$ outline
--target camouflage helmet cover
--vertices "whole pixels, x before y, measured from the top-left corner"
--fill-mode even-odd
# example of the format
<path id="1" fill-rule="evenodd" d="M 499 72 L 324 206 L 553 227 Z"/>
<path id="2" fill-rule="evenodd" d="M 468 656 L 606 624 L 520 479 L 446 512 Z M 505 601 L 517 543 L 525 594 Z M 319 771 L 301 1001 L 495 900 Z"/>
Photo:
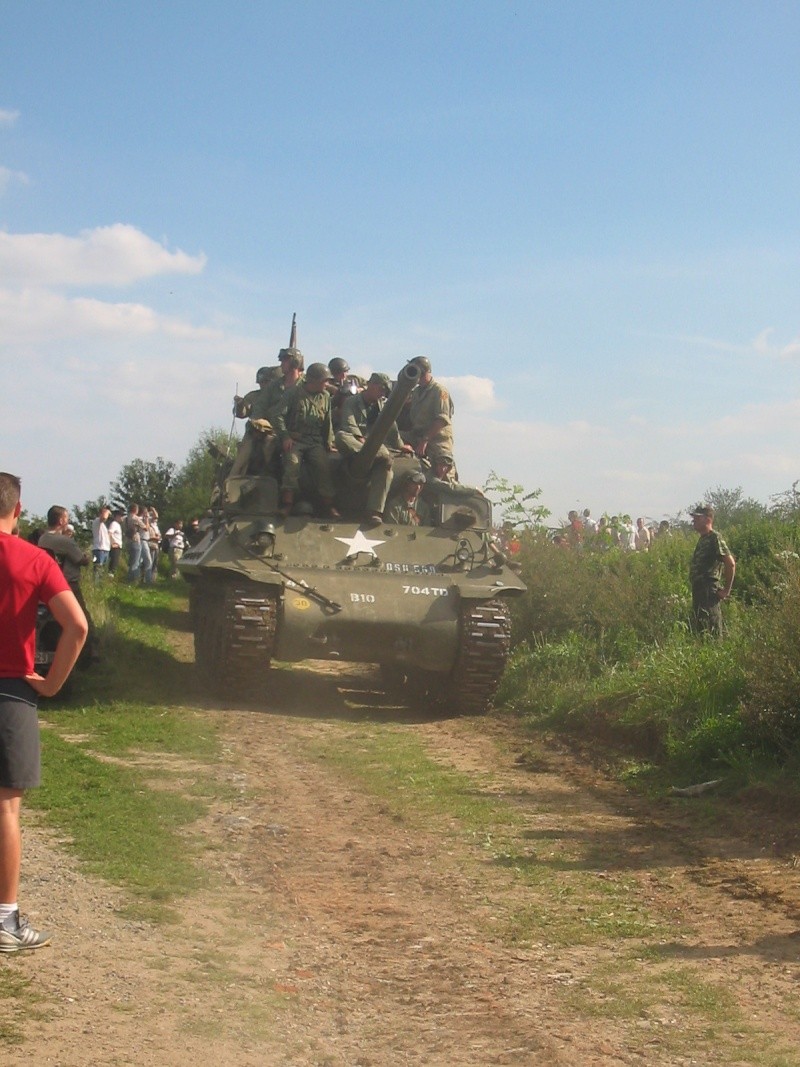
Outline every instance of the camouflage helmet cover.
<path id="1" fill-rule="evenodd" d="M 281 369 L 284 373 L 288 368 L 293 368 L 304 371 L 304 358 L 302 352 L 298 349 L 294 348 L 280 349 L 279 357 L 281 364 Z"/>
<path id="2" fill-rule="evenodd" d="M 259 384 L 268 380 L 273 376 L 273 368 L 264 365 L 263 367 L 259 368 L 256 375 L 256 383 Z"/>

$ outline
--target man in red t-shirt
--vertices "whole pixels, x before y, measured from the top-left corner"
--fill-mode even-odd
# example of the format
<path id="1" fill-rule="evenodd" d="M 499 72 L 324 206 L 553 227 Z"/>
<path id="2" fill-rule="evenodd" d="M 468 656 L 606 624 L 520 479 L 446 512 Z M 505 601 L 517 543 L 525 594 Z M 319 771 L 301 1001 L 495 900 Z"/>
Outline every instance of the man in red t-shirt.
<path id="1" fill-rule="evenodd" d="M 50 941 L 49 935 L 34 930 L 25 918 L 21 919 L 17 903 L 21 855 L 20 811 L 22 795 L 26 789 L 40 785 L 40 761 L 37 704 L 38 696 L 53 696 L 61 688 L 77 659 L 88 633 L 86 618 L 56 562 L 46 552 L 16 536 L 20 510 L 20 479 L 0 471 L 0 953 L 38 948 Z M 45 603 L 63 630 L 46 678 L 34 673 L 35 632 L 38 603 Z"/>

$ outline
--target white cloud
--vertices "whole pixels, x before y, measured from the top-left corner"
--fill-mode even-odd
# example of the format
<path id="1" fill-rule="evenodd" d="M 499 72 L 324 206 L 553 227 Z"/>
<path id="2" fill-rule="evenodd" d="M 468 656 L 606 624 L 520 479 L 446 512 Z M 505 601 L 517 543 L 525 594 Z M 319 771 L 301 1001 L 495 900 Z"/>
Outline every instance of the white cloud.
<path id="1" fill-rule="evenodd" d="M 458 377 L 441 377 L 437 379 L 452 395 L 455 408 L 458 409 L 465 404 L 471 411 L 486 412 L 496 409 L 500 406 L 494 392 L 494 383 L 492 379 L 469 375 Z"/>
<path id="2" fill-rule="evenodd" d="M 128 341 L 157 335 L 182 341 L 193 341 L 223 345 L 227 342 L 223 331 L 206 327 L 194 327 L 182 320 L 162 315 L 142 304 L 106 302 L 91 298 L 67 298 L 62 295 L 45 290 L 28 289 L 18 292 L 0 289 L 0 329 L 6 345 L 55 342 L 78 338 L 87 343 L 99 338 L 116 338 Z"/>
<path id="3" fill-rule="evenodd" d="M 14 171 L 4 166 L 0 165 L 0 196 L 2 196 L 11 184 L 13 182 L 27 185 L 29 181 L 28 177 L 24 172 Z"/>
<path id="4" fill-rule="evenodd" d="M 58 234 L 14 234 L 0 233 L 0 283 L 17 288 L 34 286 L 49 287 L 70 287 L 103 285 L 124 286 L 158 275 L 169 274 L 198 274 L 205 268 L 206 255 L 191 256 L 181 251 L 172 252 L 133 226 L 119 223 L 82 232 L 77 238 Z"/>
<path id="5" fill-rule="evenodd" d="M 782 428 L 790 429 L 800 425 L 800 398 L 771 404 L 756 404 L 746 405 L 737 411 L 713 421 L 713 429 L 717 433 L 735 437 L 746 435 L 751 438 L 757 435 L 768 434 L 772 435 Z"/>
<path id="6" fill-rule="evenodd" d="M 0 127 L 8 128 L 14 125 L 20 116 L 20 111 L 13 109 L 0 108 Z"/>

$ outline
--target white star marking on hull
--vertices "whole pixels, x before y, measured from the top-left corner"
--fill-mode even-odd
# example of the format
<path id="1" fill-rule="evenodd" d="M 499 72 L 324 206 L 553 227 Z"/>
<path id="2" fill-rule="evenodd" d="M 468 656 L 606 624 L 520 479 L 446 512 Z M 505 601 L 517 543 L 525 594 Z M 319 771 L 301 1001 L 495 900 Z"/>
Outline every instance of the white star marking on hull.
<path id="1" fill-rule="evenodd" d="M 348 558 L 355 556 L 362 552 L 375 556 L 374 546 L 384 544 L 385 540 L 370 539 L 366 537 L 360 528 L 352 538 L 340 537 L 335 538 L 349 547 L 347 555 Z"/>

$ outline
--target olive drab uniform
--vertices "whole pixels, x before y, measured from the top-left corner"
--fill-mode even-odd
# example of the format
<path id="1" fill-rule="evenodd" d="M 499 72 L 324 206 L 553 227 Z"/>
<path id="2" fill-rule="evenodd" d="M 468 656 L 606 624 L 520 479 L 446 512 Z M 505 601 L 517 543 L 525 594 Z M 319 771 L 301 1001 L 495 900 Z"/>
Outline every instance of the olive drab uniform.
<path id="1" fill-rule="evenodd" d="M 366 381 L 358 375 L 349 374 L 342 383 L 328 382 L 328 390 L 331 396 L 332 412 L 332 419 L 335 432 L 344 428 L 344 408 L 352 398 L 360 393 L 366 387 Z"/>
<path id="2" fill-rule="evenodd" d="M 421 498 L 417 498 L 416 503 L 412 504 L 402 497 L 396 497 L 386 512 L 385 521 L 390 524 L 407 525 L 430 525 L 430 512 L 427 505 Z"/>
<path id="3" fill-rule="evenodd" d="M 441 455 L 454 456 L 452 427 L 453 403 L 446 389 L 432 379 L 427 385 L 417 387 L 411 394 L 409 409 L 410 429 L 404 435 L 406 440 L 416 449 L 422 440 L 429 439 L 425 455 L 432 462 Z M 431 437 L 428 429 L 436 419 L 444 420 L 445 425 Z"/>
<path id="4" fill-rule="evenodd" d="M 370 404 L 365 401 L 363 393 L 357 393 L 346 398 L 341 409 L 341 428 L 334 434 L 338 451 L 344 455 L 360 452 L 364 441 L 386 401 L 382 399 Z M 383 512 L 392 479 L 393 460 L 390 449 L 400 450 L 403 444 L 397 426 L 393 423 L 383 443 L 378 450 L 370 470 L 366 510 L 375 514 Z"/>
<path id="5" fill-rule="evenodd" d="M 327 390 L 317 393 L 308 393 L 304 382 L 285 392 L 283 400 L 274 418 L 275 428 L 282 442 L 291 439 L 294 446 L 283 454 L 284 471 L 281 489 L 292 492 L 298 489 L 301 464 L 307 463 L 314 488 L 321 498 L 331 500 L 335 491 L 329 461 L 329 455 L 334 443 L 331 415 L 331 398 Z"/>
<path id="6" fill-rule="evenodd" d="M 731 553 L 725 541 L 714 529 L 700 536 L 694 551 L 690 566 L 690 580 L 692 592 L 693 622 L 698 632 L 706 632 L 719 636 L 722 632 L 722 616 L 721 605 L 717 594 L 722 585 L 723 559 Z"/>
<path id="7" fill-rule="evenodd" d="M 269 470 L 279 444 L 275 423 L 276 417 L 284 401 L 284 396 L 287 389 L 283 375 L 277 378 L 269 378 L 267 387 L 249 392 L 239 406 L 244 409 L 247 404 L 248 425 L 229 476 L 235 476 L 247 473 L 254 456 L 260 455 L 263 472 Z M 288 389 L 293 388 L 303 381 L 302 377 Z"/>
<path id="8" fill-rule="evenodd" d="M 242 440 L 239 444 L 237 452 L 228 475 L 235 477 L 245 474 L 255 451 L 267 448 L 271 455 L 274 448 L 274 440 L 270 440 L 269 435 L 261 431 L 252 423 L 255 417 L 253 413 L 254 405 L 259 404 L 266 393 L 266 387 L 260 387 L 250 391 L 240 400 L 234 404 L 234 414 L 236 418 L 247 418 L 248 422 Z"/>

